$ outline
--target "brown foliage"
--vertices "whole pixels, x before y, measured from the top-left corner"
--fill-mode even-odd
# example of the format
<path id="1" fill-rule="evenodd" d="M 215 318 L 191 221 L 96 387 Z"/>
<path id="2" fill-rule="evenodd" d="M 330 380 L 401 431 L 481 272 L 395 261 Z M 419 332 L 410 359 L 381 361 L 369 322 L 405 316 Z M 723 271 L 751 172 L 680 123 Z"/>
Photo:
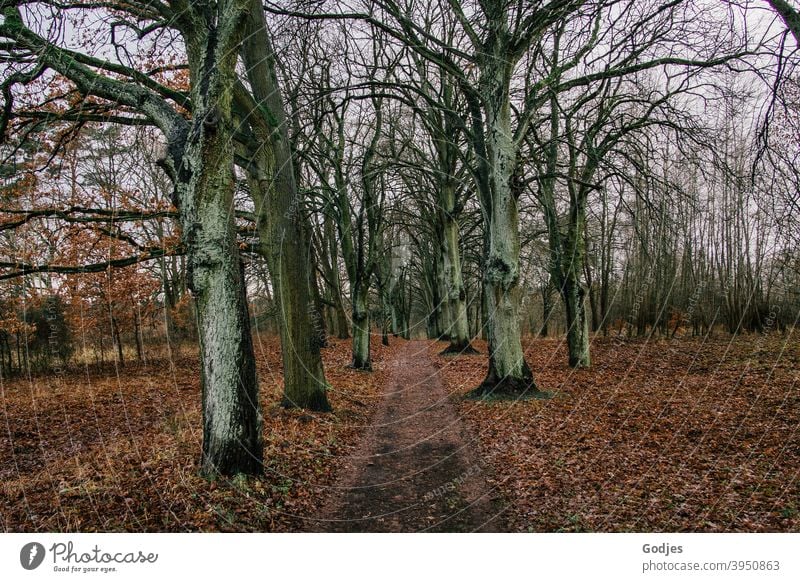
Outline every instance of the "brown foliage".
<path id="1" fill-rule="evenodd" d="M 513 531 L 800 531 L 800 443 L 800 395 L 795 387 L 800 348 L 795 338 L 773 335 L 741 337 L 736 339 L 652 341 L 596 340 L 593 345 L 594 368 L 576 371 L 567 368 L 562 340 L 532 339 L 525 351 L 541 387 L 554 393 L 553 399 L 512 402 L 467 402 L 460 397 L 484 379 L 485 357 L 437 357 L 444 344 L 430 343 L 429 352 L 436 360 L 462 415 L 474 435 L 481 475 L 497 488 L 509 505 L 506 517 Z M 274 338 L 258 337 L 256 342 L 265 416 L 265 476 L 255 479 L 205 481 L 197 475 L 200 444 L 200 413 L 196 358 L 183 356 L 124 369 L 124 373 L 94 368 L 62 375 L 0 383 L 4 428 L 0 437 L 0 527 L 6 531 L 284 531 L 308 529 L 308 517 L 317 517 L 378 403 L 398 341 L 388 348 L 373 342 L 374 374 L 348 369 L 350 342 L 333 340 L 324 353 L 334 414 L 315 414 L 278 408 L 281 391 L 279 345 Z"/>
<path id="2" fill-rule="evenodd" d="M 553 399 L 512 402 L 461 402 L 461 412 L 476 435 L 480 452 L 489 465 L 492 480 L 509 501 L 512 530 L 526 531 L 800 531 L 800 395 L 796 383 L 800 349 L 796 338 L 773 335 L 720 340 L 636 341 L 596 340 L 593 344 L 594 369 L 575 371 L 566 367 L 565 346 L 561 340 L 534 340 L 528 344 L 526 354 L 541 388 L 555 392 Z M 484 378 L 486 362 L 480 358 L 438 359 L 455 398 L 473 388 Z"/>
<path id="3" fill-rule="evenodd" d="M 373 354 L 377 371 L 371 375 L 348 370 L 350 343 L 333 340 L 323 354 L 335 413 L 317 414 L 280 409 L 280 348 L 275 338 L 256 338 L 264 427 L 266 469 L 264 477 L 208 482 L 197 475 L 201 434 L 198 365 L 195 357 L 178 357 L 173 361 L 154 361 L 122 371 L 89 369 L 59 377 L 38 377 L 29 381 L 1 382 L 3 431 L 0 437 L 0 529 L 7 531 L 280 531 L 295 529 L 301 518 L 317 510 L 325 499 L 340 459 L 351 450 L 362 427 L 368 424 L 383 378 L 382 365 L 391 349 L 375 344 Z"/>

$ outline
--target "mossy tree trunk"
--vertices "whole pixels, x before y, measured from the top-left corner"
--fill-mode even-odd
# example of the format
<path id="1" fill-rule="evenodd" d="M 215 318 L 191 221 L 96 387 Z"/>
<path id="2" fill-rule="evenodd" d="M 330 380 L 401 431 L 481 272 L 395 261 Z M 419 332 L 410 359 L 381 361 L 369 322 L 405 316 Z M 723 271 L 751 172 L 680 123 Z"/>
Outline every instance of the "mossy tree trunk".
<path id="1" fill-rule="evenodd" d="M 369 288 L 368 283 L 357 278 L 352 293 L 352 317 L 353 321 L 352 332 L 352 359 L 351 366 L 355 369 L 367 371 L 371 370 L 370 349 L 370 322 L 368 300 L 368 292 Z"/>
<path id="2" fill-rule="evenodd" d="M 494 395 L 510 397 L 538 393 L 531 369 L 525 359 L 521 343 L 519 319 L 520 303 L 519 274 L 519 228 L 517 172 L 518 147 L 514 139 L 511 124 L 510 95 L 510 81 L 513 65 L 509 43 L 510 37 L 503 7 L 497 6 L 499 13 L 490 21 L 494 42 L 491 50 L 482 56 L 480 85 L 483 119 L 483 141 L 476 144 L 476 153 L 483 161 L 482 177 L 478 181 L 483 213 L 487 223 L 485 227 L 484 299 L 487 316 L 487 336 L 490 352 L 489 372 L 481 385 L 472 394 L 476 396 Z M 473 104 L 473 118 L 478 114 Z"/>
<path id="3" fill-rule="evenodd" d="M 309 283 L 311 272 L 310 239 L 306 226 L 302 195 L 297 188 L 282 99 L 275 69 L 275 57 L 259 0 L 249 0 L 250 12 L 246 25 L 247 34 L 241 50 L 253 99 L 239 92 L 240 106 L 245 112 L 244 121 L 249 122 L 253 135 L 250 151 L 244 152 L 251 157 L 249 181 L 258 219 L 257 224 L 262 252 L 268 261 L 280 315 L 281 344 L 284 369 L 284 392 L 282 404 L 287 407 L 299 407 L 317 411 L 331 410 L 327 397 L 327 388 L 320 350 L 320 331 L 314 325 L 316 310 Z"/>
<path id="4" fill-rule="evenodd" d="M 190 290 L 195 294 L 201 355 L 203 429 L 202 472 L 208 476 L 262 472 L 261 418 L 258 401 L 258 385 L 249 319 L 235 234 L 233 196 L 235 187 L 232 102 L 236 73 L 237 51 L 248 0 L 218 2 L 216 13 L 209 7 L 191 11 L 193 31 L 186 39 L 192 90 L 193 117 L 178 175 L 176 190 L 184 243 L 187 249 Z"/>
<path id="5" fill-rule="evenodd" d="M 455 184 L 448 184 L 440 190 L 440 199 L 443 227 L 443 266 L 445 286 L 445 295 L 443 301 L 447 302 L 447 309 L 449 317 L 449 326 L 447 334 L 450 344 L 444 352 L 457 354 L 476 353 L 470 343 L 469 325 L 467 311 L 466 292 L 463 279 L 459 241 L 459 229 L 455 196 Z"/>

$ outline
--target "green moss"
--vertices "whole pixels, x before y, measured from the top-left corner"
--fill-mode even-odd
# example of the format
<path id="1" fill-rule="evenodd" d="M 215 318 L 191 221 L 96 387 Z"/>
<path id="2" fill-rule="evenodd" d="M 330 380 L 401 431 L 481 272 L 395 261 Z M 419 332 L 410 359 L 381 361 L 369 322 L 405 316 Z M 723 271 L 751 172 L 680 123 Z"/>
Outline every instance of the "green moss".
<path id="1" fill-rule="evenodd" d="M 17 31 L 23 29 L 24 25 L 18 8 L 14 7 L 7 7 L 3 12 L 4 21 L 2 27 L 10 31 Z"/>
<path id="2" fill-rule="evenodd" d="M 261 113 L 267 121 L 271 128 L 278 128 L 278 119 L 269 108 L 263 103 L 259 105 L 259 109 Z"/>

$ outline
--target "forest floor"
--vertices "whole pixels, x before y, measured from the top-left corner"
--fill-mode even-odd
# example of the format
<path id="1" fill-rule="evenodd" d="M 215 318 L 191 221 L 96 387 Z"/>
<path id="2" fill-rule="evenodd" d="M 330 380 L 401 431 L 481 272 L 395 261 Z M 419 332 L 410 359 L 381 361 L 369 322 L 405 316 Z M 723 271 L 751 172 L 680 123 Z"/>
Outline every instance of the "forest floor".
<path id="1" fill-rule="evenodd" d="M 525 352 L 541 389 L 553 392 L 553 399 L 504 402 L 465 401 L 462 396 L 481 381 L 486 371 L 486 344 L 475 342 L 481 356 L 438 356 L 446 343 L 392 339 L 390 348 L 373 341 L 373 373 L 349 370 L 349 341 L 335 339 L 323 352 L 335 413 L 320 415 L 278 408 L 280 392 L 280 352 L 277 339 L 257 337 L 262 406 L 265 414 L 265 475 L 259 478 L 207 481 L 197 475 L 200 445 L 200 399 L 196 357 L 184 356 L 118 368 L 91 366 L 59 375 L 0 381 L 0 531 L 800 531 L 800 343 L 796 336 L 777 335 L 641 341 L 600 338 L 592 344 L 593 368 L 575 371 L 566 367 L 566 350 L 561 339 L 530 339 Z"/>
<path id="2" fill-rule="evenodd" d="M 323 353 L 333 414 L 314 414 L 279 407 L 282 372 L 279 341 L 273 337 L 256 336 L 264 427 L 265 474 L 261 478 L 205 480 L 198 475 L 200 446 L 202 437 L 198 361 L 187 348 L 171 359 L 129 364 L 124 368 L 88 366 L 57 377 L 44 376 L 0 382 L 0 531 L 290 531 L 302 528 L 335 481 L 338 465 L 352 453 L 380 401 L 387 362 L 400 343 L 388 349 L 375 341 L 372 352 L 375 371 L 369 374 L 349 369 L 350 342 L 333 339 Z"/>
<path id="3" fill-rule="evenodd" d="M 510 531 L 607 531 L 800 532 L 800 337 L 775 334 L 706 339 L 634 340 L 599 338 L 592 342 L 592 369 L 569 370 L 565 342 L 560 339 L 529 339 L 525 352 L 540 388 L 554 393 L 553 399 L 510 402 L 476 402 L 459 398 L 486 376 L 486 360 L 480 357 L 436 358 L 452 398 L 458 401 L 459 413 L 479 442 L 479 456 L 492 471 L 487 481 L 498 488 L 509 504 L 506 514 Z M 484 342 L 475 346 L 485 353 Z"/>

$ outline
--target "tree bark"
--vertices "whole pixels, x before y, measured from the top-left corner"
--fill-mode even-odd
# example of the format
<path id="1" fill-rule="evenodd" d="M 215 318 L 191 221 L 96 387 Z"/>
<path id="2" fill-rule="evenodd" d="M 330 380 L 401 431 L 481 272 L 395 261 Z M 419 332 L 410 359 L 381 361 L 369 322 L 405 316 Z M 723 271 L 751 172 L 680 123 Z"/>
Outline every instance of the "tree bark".
<path id="1" fill-rule="evenodd" d="M 459 246 L 459 233 L 458 222 L 453 216 L 455 201 L 454 188 L 450 187 L 450 191 L 441 196 L 443 202 L 447 203 L 443 212 L 443 254 L 445 289 L 445 294 L 449 315 L 449 327 L 448 334 L 450 345 L 441 353 L 468 354 L 477 353 L 470 344 L 469 325 L 467 311 L 466 293 L 463 279 Z"/>
<path id="2" fill-rule="evenodd" d="M 436 304 L 437 324 L 436 335 L 435 339 L 444 340 L 450 340 L 451 327 L 450 306 L 448 296 L 448 285 L 446 269 L 447 256 L 447 252 L 444 244 L 440 241 L 440 247 L 436 262 L 436 274 L 435 279 L 438 292 Z"/>
<path id="3" fill-rule="evenodd" d="M 144 361 L 143 345 L 143 341 L 141 325 L 141 321 L 138 303 L 134 308 L 134 333 L 135 341 L 137 352 L 137 358 L 140 362 Z"/>
<path id="4" fill-rule="evenodd" d="M 541 289 L 542 305 L 542 324 L 540 328 L 539 335 L 542 337 L 547 337 L 549 333 L 549 322 L 552 310 L 552 304 L 551 300 L 552 294 L 552 289 L 550 279 L 542 285 Z"/>
<path id="5" fill-rule="evenodd" d="M 331 411 L 327 396 L 328 386 L 325 379 L 318 334 L 314 328 L 311 315 L 315 308 L 309 287 L 311 267 L 309 236 L 305 227 L 301 196 L 297 188 L 282 99 L 275 69 L 275 56 L 267 29 L 262 6 L 258 0 L 248 0 L 250 9 L 242 51 L 247 75 L 256 104 L 249 116 L 258 145 L 253 157 L 249 181 L 258 217 L 257 225 L 262 252 L 268 261 L 282 324 L 280 329 L 284 376 L 283 406 L 305 408 L 317 411 Z"/>
<path id="6" fill-rule="evenodd" d="M 355 369 L 367 371 L 371 371 L 370 348 L 370 322 L 368 306 L 368 285 L 362 281 L 356 281 L 353 293 L 353 325 L 352 358 L 351 367 Z"/>
<path id="7" fill-rule="evenodd" d="M 335 230 L 335 226 L 330 217 L 326 215 L 324 221 L 325 236 L 328 250 L 328 263 L 330 266 L 330 278 L 332 285 L 330 289 L 331 295 L 331 300 L 334 304 L 333 308 L 335 316 L 337 339 L 349 339 L 348 321 L 343 302 L 341 288 L 341 277 L 338 262 L 338 253 Z"/>
<path id="8" fill-rule="evenodd" d="M 337 333 L 337 338 L 344 340 L 349 339 L 350 335 L 349 333 L 347 316 L 340 296 L 334 299 L 336 305 L 334 309 L 335 313 Z"/>
<path id="9" fill-rule="evenodd" d="M 517 151 L 512 139 L 508 93 L 508 78 L 510 74 L 504 61 L 498 60 L 495 70 L 483 84 L 493 86 L 486 107 L 487 120 L 486 149 L 491 170 L 488 175 L 489 196 L 488 205 L 487 245 L 488 249 L 484 275 L 485 299 L 487 314 L 487 333 L 490 351 L 489 372 L 481 385 L 473 392 L 473 396 L 495 396 L 514 397 L 539 393 L 532 372 L 525 359 L 521 343 L 519 321 L 520 298 L 519 293 L 519 219 L 516 193 L 511 185 L 515 175 Z"/>
<path id="10" fill-rule="evenodd" d="M 564 242 L 561 288 L 565 306 L 569 360 L 569 365 L 574 368 L 590 368 L 589 322 L 586 303 L 587 289 L 580 281 L 585 268 L 585 240 L 584 236 L 585 224 L 585 197 L 581 190 L 571 203 L 569 227 Z"/>
<path id="11" fill-rule="evenodd" d="M 247 306 L 235 237 L 236 231 L 232 209 L 235 184 L 234 168 L 232 98 L 236 76 L 237 46 L 240 41 L 246 0 L 220 3 L 214 24 L 207 14 L 194 13 L 205 27 L 186 39 L 192 84 L 193 116 L 180 167 L 177 172 L 176 193 L 184 242 L 187 249 L 190 289 L 195 296 L 200 344 L 203 415 L 202 473 L 209 477 L 241 473 L 256 474 L 262 471 L 262 420 L 259 409 L 257 376 Z"/>
<path id="12" fill-rule="evenodd" d="M 580 283 L 573 274 L 568 274 L 562 292 L 566 316 L 568 353 L 570 366 L 574 368 L 587 368 L 591 366 L 589 342 L 590 338 L 589 329 L 589 320 L 587 316 L 586 301 L 586 289 Z"/>

